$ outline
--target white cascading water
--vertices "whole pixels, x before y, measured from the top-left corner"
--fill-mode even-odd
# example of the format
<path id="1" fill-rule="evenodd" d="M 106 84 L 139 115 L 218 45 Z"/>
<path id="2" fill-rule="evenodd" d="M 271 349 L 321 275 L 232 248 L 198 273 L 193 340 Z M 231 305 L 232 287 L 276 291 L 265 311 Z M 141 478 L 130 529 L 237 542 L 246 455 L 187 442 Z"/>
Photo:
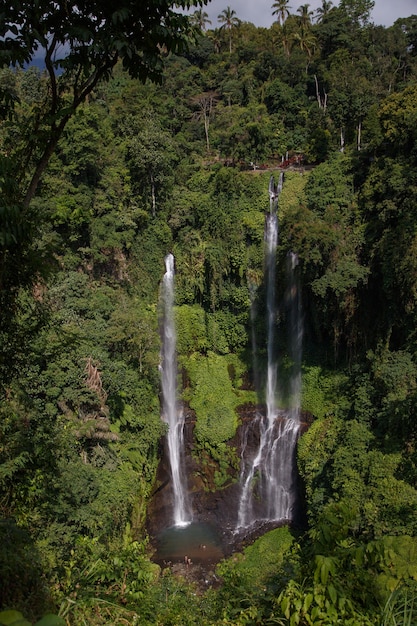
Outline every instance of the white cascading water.
<path id="1" fill-rule="evenodd" d="M 266 393 L 266 416 L 258 415 L 256 419 L 259 430 L 259 442 L 256 455 L 251 460 L 244 460 L 247 447 L 245 440 L 242 446 L 241 493 L 238 515 L 237 529 L 246 528 L 261 520 L 274 521 L 292 519 L 295 500 L 295 452 L 299 429 L 299 397 L 301 376 L 299 372 L 301 361 L 301 352 L 297 350 L 297 362 L 294 354 L 295 340 L 291 339 L 290 350 L 294 365 L 294 375 L 298 379 L 290 393 L 298 391 L 298 399 L 297 410 L 291 409 L 289 413 L 278 410 L 276 405 L 277 383 L 277 366 L 274 347 L 275 339 L 275 326 L 277 309 L 275 291 L 276 269 L 276 251 L 278 239 L 278 200 L 282 189 L 283 177 L 282 172 L 276 188 L 272 176 L 269 187 L 270 203 L 270 211 L 267 217 L 265 237 L 266 245 L 267 320 L 267 370 Z M 299 302 L 298 291 L 290 288 L 290 293 L 297 294 L 297 298 L 290 299 L 290 320 L 298 315 L 293 311 L 294 302 Z M 296 345 L 301 348 L 301 337 L 299 333 Z M 297 318 L 300 325 L 302 320 Z"/>
<path id="2" fill-rule="evenodd" d="M 290 329 L 289 336 L 290 340 L 289 351 L 292 362 L 292 374 L 290 380 L 290 412 L 293 419 L 299 420 L 301 396 L 301 364 L 302 354 L 303 324 L 300 289 L 297 276 L 297 269 L 299 262 L 298 256 L 295 252 L 290 252 L 287 259 L 287 277 L 288 281 L 287 300 L 287 306 L 289 314 Z"/>
<path id="3" fill-rule="evenodd" d="M 272 426 L 276 416 L 276 398 L 277 366 L 274 351 L 276 312 L 275 283 L 276 275 L 276 251 L 278 240 L 278 216 L 277 212 L 279 196 L 282 190 L 283 176 L 281 172 L 277 188 L 275 188 L 273 177 L 271 177 L 269 186 L 270 204 L 270 211 L 267 217 L 266 224 L 266 266 L 267 288 L 267 374 L 266 397 L 266 404 L 268 424 L 268 428 Z"/>
<path id="4" fill-rule="evenodd" d="M 162 418 L 168 425 L 167 442 L 172 481 L 173 495 L 173 522 L 175 526 L 185 526 L 192 522 L 192 517 L 188 500 L 187 487 L 184 472 L 184 443 L 183 439 L 184 427 L 184 417 L 182 408 L 177 399 L 177 373 L 176 350 L 176 335 L 173 306 L 174 302 L 174 258 L 172 254 L 168 254 L 165 260 L 166 271 L 163 278 L 162 289 L 163 315 L 163 331 L 160 369 L 163 400 L 163 409 Z"/>
<path id="5" fill-rule="evenodd" d="M 255 284 L 249 284 L 250 308 L 251 332 L 251 343 L 253 363 L 253 372 L 254 386 L 257 392 L 259 389 L 259 381 L 258 376 L 259 372 L 258 368 L 257 351 L 257 345 L 255 328 L 256 310 L 256 296 L 257 288 Z"/>

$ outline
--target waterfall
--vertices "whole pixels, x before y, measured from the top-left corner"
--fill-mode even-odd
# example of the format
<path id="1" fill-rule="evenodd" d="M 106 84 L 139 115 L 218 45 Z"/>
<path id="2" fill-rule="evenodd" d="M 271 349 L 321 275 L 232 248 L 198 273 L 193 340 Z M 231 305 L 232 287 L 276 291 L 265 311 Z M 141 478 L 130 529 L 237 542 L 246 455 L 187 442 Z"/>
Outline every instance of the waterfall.
<path id="1" fill-rule="evenodd" d="M 162 289 L 163 317 L 161 360 L 160 366 L 163 401 L 162 419 L 168 424 L 167 442 L 172 481 L 173 495 L 173 520 L 175 526 L 184 526 L 191 522 L 191 515 L 187 495 L 187 487 L 184 472 L 184 443 L 183 439 L 184 427 L 184 417 L 182 408 L 177 399 L 176 335 L 173 308 L 174 300 L 174 258 L 172 254 L 168 254 L 165 260 L 166 271 L 163 278 Z"/>
<path id="2" fill-rule="evenodd" d="M 278 410 L 276 405 L 277 385 L 277 364 L 275 352 L 275 333 L 277 310 L 275 287 L 276 279 L 276 251 L 278 240 L 278 202 L 283 182 L 282 172 L 276 187 L 272 176 L 269 183 L 270 211 L 266 218 L 265 239 L 266 261 L 265 265 L 267 320 L 267 374 L 265 395 L 266 415 L 257 415 L 252 425 L 246 428 L 242 447 L 241 490 L 237 525 L 238 529 L 249 527 L 259 520 L 291 520 L 295 502 L 294 478 L 295 474 L 295 452 L 299 429 L 299 402 L 301 378 L 301 333 L 300 300 L 297 286 L 290 286 L 290 295 L 289 300 L 291 327 L 290 355 L 294 365 L 290 384 L 293 403 L 297 395 L 297 409 L 289 412 Z M 246 459 L 248 437 L 256 430 L 258 439 L 257 451 L 253 458 Z M 293 338 L 293 326 L 297 327 L 297 337 Z M 295 260 L 292 267 L 294 277 Z"/>
<path id="3" fill-rule="evenodd" d="M 251 345 L 253 364 L 253 380 L 255 389 L 258 393 L 260 388 L 259 379 L 259 370 L 257 354 L 258 350 L 257 345 L 255 324 L 256 316 L 256 293 L 257 287 L 253 284 L 249 284 L 250 308 L 251 339 Z"/>
<path id="4" fill-rule="evenodd" d="M 297 272 L 297 268 L 299 262 L 297 253 L 290 252 L 287 258 L 287 277 L 288 283 L 287 298 L 287 302 L 289 321 L 289 353 L 292 363 L 292 371 L 290 381 L 290 396 L 291 418 L 299 420 L 301 393 L 301 370 L 303 327 L 300 289 Z"/>
<path id="5" fill-rule="evenodd" d="M 276 416 L 276 409 L 275 405 L 276 399 L 277 366 L 274 351 L 276 308 L 275 295 L 276 265 L 276 251 L 278 240 L 278 217 L 277 212 L 279 195 L 282 189 L 283 175 L 281 172 L 278 185 L 275 189 L 273 176 L 271 177 L 269 186 L 270 204 L 270 211 L 266 219 L 266 267 L 267 289 L 267 373 L 266 402 L 268 426 L 272 426 Z"/>

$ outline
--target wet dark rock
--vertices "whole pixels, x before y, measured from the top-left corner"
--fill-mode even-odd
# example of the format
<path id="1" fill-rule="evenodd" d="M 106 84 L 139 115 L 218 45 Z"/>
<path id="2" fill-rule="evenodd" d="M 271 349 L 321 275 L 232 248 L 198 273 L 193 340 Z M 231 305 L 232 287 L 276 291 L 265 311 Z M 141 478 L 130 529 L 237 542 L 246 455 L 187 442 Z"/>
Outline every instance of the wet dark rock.
<path id="1" fill-rule="evenodd" d="M 272 522 L 260 521 L 249 528 L 236 531 L 240 495 L 239 472 L 230 475 L 230 484 L 217 491 L 213 481 L 215 462 L 211 468 L 198 462 L 192 455 L 194 446 L 193 433 L 195 422 L 195 416 L 192 410 L 186 407 L 184 435 L 186 474 L 193 515 L 193 522 L 210 524 L 216 529 L 220 539 L 221 552 L 216 555 L 217 560 L 242 549 L 264 533 L 276 527 L 286 525 L 287 521 Z M 148 508 L 147 529 L 153 546 L 157 549 L 157 537 L 172 524 L 173 496 L 170 478 L 169 463 L 163 441 L 161 457 L 154 490 Z M 266 409 L 262 405 L 247 404 L 239 408 L 240 424 L 233 439 L 228 443 L 237 449 L 239 456 L 244 436 L 247 448 L 252 448 L 254 454 L 259 443 L 259 432 L 256 426 L 257 421 L 255 417 L 263 414 Z M 299 527 L 305 526 L 305 517 L 303 509 L 302 485 L 300 485 L 299 506 L 291 525 Z M 203 553 L 191 556 L 202 569 L 204 578 L 207 568 L 212 566 L 214 559 Z M 307 430 L 313 419 L 310 414 L 303 413 L 300 434 Z M 182 564 L 186 574 L 191 565 Z M 176 562 L 180 561 L 184 555 L 180 555 Z M 155 559 L 158 563 L 158 557 L 156 552 Z M 160 561 L 161 566 L 164 567 L 164 563 Z"/>

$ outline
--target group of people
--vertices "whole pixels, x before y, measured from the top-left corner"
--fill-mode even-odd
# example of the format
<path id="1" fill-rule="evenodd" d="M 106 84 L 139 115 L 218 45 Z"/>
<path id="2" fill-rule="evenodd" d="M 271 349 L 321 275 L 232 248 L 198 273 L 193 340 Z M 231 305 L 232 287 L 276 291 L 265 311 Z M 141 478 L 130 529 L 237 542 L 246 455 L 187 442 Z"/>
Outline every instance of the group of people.
<path id="1" fill-rule="evenodd" d="M 184 561 L 186 566 L 192 565 L 192 560 L 187 556 L 188 555 L 184 556 Z M 204 550 L 206 549 L 206 545 L 202 544 L 200 544 L 199 547 L 200 549 Z"/>

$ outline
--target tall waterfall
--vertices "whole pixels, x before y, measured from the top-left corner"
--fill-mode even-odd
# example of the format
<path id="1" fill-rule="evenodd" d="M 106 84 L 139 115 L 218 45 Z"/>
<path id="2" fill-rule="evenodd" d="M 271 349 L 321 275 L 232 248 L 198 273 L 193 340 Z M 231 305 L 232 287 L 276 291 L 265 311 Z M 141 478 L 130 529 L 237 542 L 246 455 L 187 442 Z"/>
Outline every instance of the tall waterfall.
<path id="1" fill-rule="evenodd" d="M 290 354 L 294 364 L 290 385 L 292 397 L 298 392 L 298 408 L 289 412 L 278 410 L 276 405 L 277 385 L 277 363 L 275 351 L 275 333 L 277 310 L 275 287 L 276 281 L 276 251 L 278 239 L 278 204 L 283 182 L 282 172 L 276 187 L 272 176 L 269 184 L 270 210 L 266 218 L 265 241 L 266 254 L 265 273 L 267 293 L 266 301 L 267 309 L 267 374 L 265 395 L 266 414 L 257 416 L 252 428 L 257 429 L 259 441 L 256 454 L 250 459 L 245 458 L 248 448 L 245 441 L 242 446 L 241 491 L 237 525 L 238 529 L 249 527 L 257 521 L 262 520 L 274 521 L 292 519 L 295 500 L 295 451 L 299 428 L 299 404 L 301 353 L 301 335 L 298 328 L 301 324 L 300 309 L 295 308 L 300 301 L 296 287 L 290 287 L 289 303 L 291 326 L 295 324 L 298 330 L 297 339 L 291 339 Z M 291 338 L 294 331 L 290 330 Z M 246 438 L 250 435 L 247 431 Z"/>
<path id="2" fill-rule="evenodd" d="M 277 212 L 279 196 L 282 190 L 283 176 L 281 172 L 277 188 L 275 186 L 273 177 L 271 177 L 269 186 L 270 204 L 270 210 L 266 220 L 266 231 L 265 235 L 266 243 L 266 270 L 267 292 L 267 371 L 266 402 L 268 427 L 271 427 L 276 417 L 276 408 L 275 404 L 276 400 L 277 366 L 274 347 L 276 314 L 275 282 L 276 278 L 276 251 L 278 240 L 278 217 Z"/>
<path id="3" fill-rule="evenodd" d="M 168 425 L 167 439 L 173 491 L 173 521 L 175 526 L 184 526 L 192 521 L 191 513 L 187 495 L 187 488 L 184 471 L 184 443 L 183 439 L 184 425 L 184 417 L 182 408 L 177 399 L 177 373 L 176 350 L 176 335 L 173 308 L 174 300 L 174 258 L 172 254 L 168 254 L 165 260 L 166 271 L 163 278 L 162 289 L 163 317 L 163 329 L 161 357 L 161 363 L 160 367 L 163 401 L 163 409 L 162 418 Z"/>
<path id="4" fill-rule="evenodd" d="M 287 279 L 288 283 L 287 296 L 287 305 L 289 321 L 289 354 L 292 364 L 292 371 L 290 381 L 290 398 L 291 416 L 295 419 L 299 420 L 301 393 L 301 370 L 303 327 L 301 301 L 301 295 L 297 272 L 297 268 L 299 263 L 298 255 L 293 252 L 289 252 L 287 259 Z"/>

